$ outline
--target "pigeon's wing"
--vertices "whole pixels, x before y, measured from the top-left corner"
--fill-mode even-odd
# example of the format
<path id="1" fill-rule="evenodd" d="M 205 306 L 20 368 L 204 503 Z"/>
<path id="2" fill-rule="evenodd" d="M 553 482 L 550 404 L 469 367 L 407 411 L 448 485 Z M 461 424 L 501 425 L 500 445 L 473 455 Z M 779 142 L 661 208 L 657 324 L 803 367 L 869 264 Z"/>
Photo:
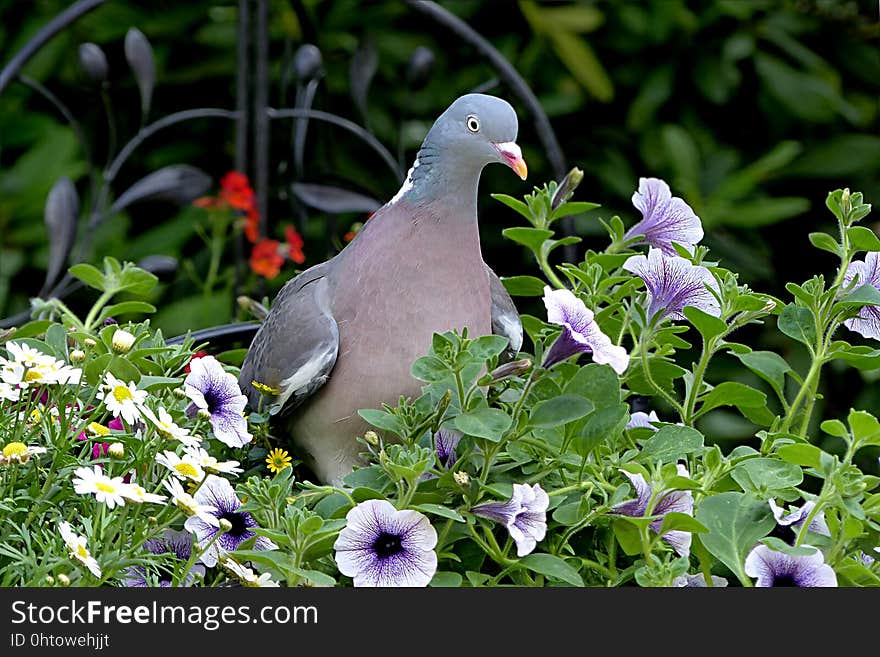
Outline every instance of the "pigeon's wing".
<path id="1" fill-rule="evenodd" d="M 492 333 L 509 338 L 509 347 L 502 355 L 501 361 L 505 362 L 513 359 L 522 347 L 523 339 L 523 329 L 519 314 L 510 296 L 499 278 L 487 264 L 485 267 L 490 283 Z"/>
<path id="2" fill-rule="evenodd" d="M 267 411 L 272 415 L 293 410 L 327 381 L 337 359 L 339 340 L 338 327 L 329 309 L 329 283 L 326 261 L 309 269 L 287 283 L 278 294 L 271 310 L 253 339 L 242 366 L 239 383 L 252 409 Z"/>

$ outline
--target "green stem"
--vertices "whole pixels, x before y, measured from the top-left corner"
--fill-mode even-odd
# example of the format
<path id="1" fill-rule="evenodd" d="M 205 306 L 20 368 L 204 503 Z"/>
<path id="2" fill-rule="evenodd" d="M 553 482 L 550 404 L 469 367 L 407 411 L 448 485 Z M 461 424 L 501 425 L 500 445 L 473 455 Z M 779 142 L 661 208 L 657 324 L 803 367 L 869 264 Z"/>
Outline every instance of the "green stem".
<path id="1" fill-rule="evenodd" d="M 789 412 L 780 428 L 780 432 L 784 433 L 789 431 L 800 405 L 813 389 L 814 382 L 817 381 L 824 363 L 824 353 L 816 353 L 814 357 L 809 370 L 799 391 L 795 398 L 791 404 Z M 810 413 L 812 410 L 812 401 L 808 405 Z M 809 416 L 807 416 L 807 422 L 809 422 Z"/>
<path id="2" fill-rule="evenodd" d="M 708 364 L 714 353 L 714 339 L 708 341 L 704 341 L 701 356 L 695 369 L 690 389 L 688 393 L 684 409 L 685 414 L 682 421 L 689 426 L 693 424 L 696 401 L 700 391 Z"/>
<path id="3" fill-rule="evenodd" d="M 640 357 L 643 371 L 646 379 L 650 386 L 665 400 L 673 407 L 684 422 L 685 412 L 681 404 L 655 382 L 651 374 L 648 363 L 647 348 L 647 341 L 644 334 L 639 341 Z"/>
<path id="4" fill-rule="evenodd" d="M 96 320 L 100 312 L 113 295 L 115 294 L 116 290 L 107 290 L 102 293 L 90 310 L 83 324 L 86 331 L 91 331 Z"/>

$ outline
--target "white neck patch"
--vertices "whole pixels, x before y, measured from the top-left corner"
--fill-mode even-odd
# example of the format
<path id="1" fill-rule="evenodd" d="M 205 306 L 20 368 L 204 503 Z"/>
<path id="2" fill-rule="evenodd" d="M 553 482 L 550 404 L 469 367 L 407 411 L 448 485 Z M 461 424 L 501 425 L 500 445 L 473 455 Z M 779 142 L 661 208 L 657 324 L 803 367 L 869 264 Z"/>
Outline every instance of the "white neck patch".
<path id="1" fill-rule="evenodd" d="M 413 187 L 413 181 L 412 177 L 415 170 L 420 164 L 420 163 L 417 157 L 409 170 L 406 178 L 402 186 L 396 194 L 391 199 L 386 205 L 393 205 L 407 192 Z"/>

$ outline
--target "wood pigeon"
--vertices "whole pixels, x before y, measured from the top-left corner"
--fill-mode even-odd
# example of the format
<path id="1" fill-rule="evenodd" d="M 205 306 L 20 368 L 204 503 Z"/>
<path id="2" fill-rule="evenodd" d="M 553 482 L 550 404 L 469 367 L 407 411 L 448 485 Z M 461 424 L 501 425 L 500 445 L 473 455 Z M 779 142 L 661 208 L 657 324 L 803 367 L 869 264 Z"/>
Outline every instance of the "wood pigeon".
<path id="1" fill-rule="evenodd" d="M 359 416 L 357 410 L 397 404 L 400 396 L 418 397 L 422 385 L 410 375 L 412 362 L 429 351 L 433 334 L 466 327 L 471 337 L 495 333 L 508 337 L 512 355 L 522 346 L 522 328 L 518 312 L 498 277 L 482 259 L 477 217 L 477 192 L 481 171 L 488 163 L 503 162 L 525 180 L 528 170 L 516 140 L 518 129 L 517 115 L 508 102 L 490 95 L 468 94 L 456 99 L 431 127 L 399 192 L 373 215 L 353 241 L 332 259 L 311 267 L 285 284 L 252 342 L 242 366 L 239 381 L 252 409 L 267 410 L 290 437 L 300 456 L 322 482 L 337 485 L 363 460 L 357 437 L 370 428 Z"/>

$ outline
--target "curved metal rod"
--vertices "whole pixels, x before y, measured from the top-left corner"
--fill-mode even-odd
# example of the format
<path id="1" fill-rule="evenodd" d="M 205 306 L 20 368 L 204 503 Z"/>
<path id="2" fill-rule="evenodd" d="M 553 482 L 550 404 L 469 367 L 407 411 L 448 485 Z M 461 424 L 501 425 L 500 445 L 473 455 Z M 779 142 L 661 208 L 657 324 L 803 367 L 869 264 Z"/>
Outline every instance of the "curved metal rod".
<path id="1" fill-rule="evenodd" d="M 59 32 L 85 14 L 107 1 L 105 0 L 80 0 L 59 14 L 38 32 L 7 64 L 0 73 L 0 95 L 13 80 L 21 69 L 40 49 L 43 45 L 54 37 Z"/>
<path id="2" fill-rule="evenodd" d="M 336 115 L 318 110 L 292 109 L 278 109 L 269 108 L 267 112 L 269 119 L 294 118 L 307 118 L 324 121 L 345 129 L 359 137 L 376 151 L 391 169 L 401 183 L 404 178 L 403 173 L 391 153 L 372 135 L 359 125 L 349 120 Z"/>
<path id="3" fill-rule="evenodd" d="M 192 337 L 196 344 L 208 341 L 217 341 L 222 344 L 235 342 L 241 340 L 251 340 L 262 324 L 258 322 L 238 322 L 208 328 L 190 332 L 186 334 L 169 338 L 164 341 L 169 345 L 180 344 L 188 337 Z"/>
<path id="4" fill-rule="evenodd" d="M 567 170 L 565 159 L 558 141 L 547 116 L 531 89 L 522 77 L 500 52 L 464 21 L 431 0 L 407 0 L 407 4 L 448 28 L 459 37 L 471 45 L 488 60 L 501 78 L 527 107 L 532 115 L 538 136 L 544 147 L 551 165 L 557 178 L 564 176 Z"/>
<path id="5" fill-rule="evenodd" d="M 200 108 L 191 110 L 185 110 L 168 115 L 142 128 L 120 151 L 107 169 L 104 177 L 106 183 L 112 182 L 120 169 L 132 152 L 144 141 L 156 133 L 175 124 L 185 121 L 198 118 L 226 118 L 232 120 L 239 119 L 238 111 L 215 108 Z"/>

